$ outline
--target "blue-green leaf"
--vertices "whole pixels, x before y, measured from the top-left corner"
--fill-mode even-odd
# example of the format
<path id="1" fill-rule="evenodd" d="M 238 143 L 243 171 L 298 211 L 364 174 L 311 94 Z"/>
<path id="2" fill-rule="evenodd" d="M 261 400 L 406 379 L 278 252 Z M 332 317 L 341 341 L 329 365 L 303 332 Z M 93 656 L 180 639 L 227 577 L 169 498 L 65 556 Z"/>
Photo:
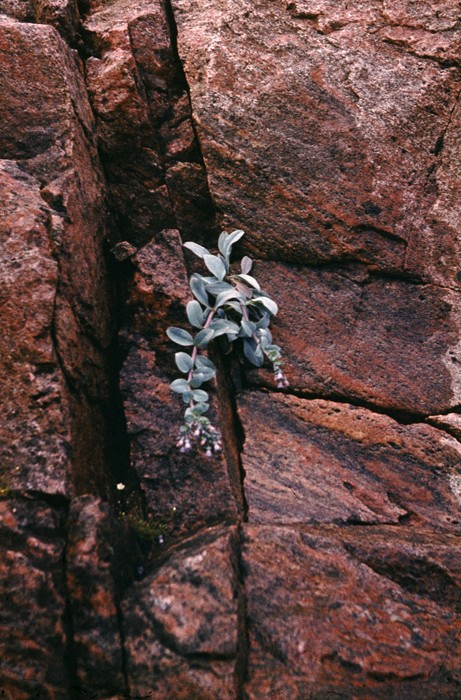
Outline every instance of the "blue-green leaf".
<path id="1" fill-rule="evenodd" d="M 209 408 L 209 404 L 205 402 L 203 402 L 198 404 L 192 409 L 196 415 L 200 415 L 205 413 L 207 412 Z"/>
<path id="2" fill-rule="evenodd" d="M 229 235 L 224 230 L 220 235 L 218 241 L 218 248 L 220 252 L 224 255 L 226 255 L 225 241 L 226 241 Z"/>
<path id="3" fill-rule="evenodd" d="M 253 364 L 258 367 L 262 367 L 264 360 L 264 356 L 261 347 L 253 340 L 248 339 L 244 339 L 243 343 L 244 349 L 244 354 L 247 359 Z"/>
<path id="4" fill-rule="evenodd" d="M 193 366 L 193 362 L 191 356 L 186 353 L 182 352 L 176 352 L 175 355 L 175 359 L 176 365 L 181 372 L 186 373 L 191 370 Z"/>
<path id="5" fill-rule="evenodd" d="M 256 325 L 258 329 L 263 329 L 267 328 L 270 324 L 271 318 L 270 313 L 264 310 L 263 312 L 263 316 L 257 321 Z"/>
<path id="6" fill-rule="evenodd" d="M 189 321 L 191 325 L 197 328 L 202 328 L 204 321 L 204 316 L 202 308 L 199 302 L 195 300 L 187 302 L 186 310 L 187 316 Z"/>
<path id="7" fill-rule="evenodd" d="M 186 380 L 181 378 L 182 379 L 177 379 L 170 383 L 170 387 L 174 392 L 182 394 L 185 392 L 190 390 L 190 388 L 189 384 Z"/>
<path id="8" fill-rule="evenodd" d="M 254 323 L 243 318 L 241 322 L 241 330 L 243 331 L 242 335 L 246 337 L 252 337 L 256 330 L 256 326 Z"/>
<path id="9" fill-rule="evenodd" d="M 197 389 L 192 392 L 192 396 L 193 400 L 197 402 L 202 403 L 207 401 L 209 396 L 207 392 L 203 390 Z"/>
<path id="10" fill-rule="evenodd" d="M 194 344 L 194 340 L 189 332 L 183 329 L 176 327 L 171 327 L 166 330 L 168 336 L 171 340 L 177 344 L 184 346 L 189 346 Z"/>
<path id="11" fill-rule="evenodd" d="M 207 347 L 209 343 L 214 337 L 214 332 L 211 328 L 207 328 L 202 330 L 195 336 L 194 343 L 198 348 L 203 349 Z"/>
<path id="12" fill-rule="evenodd" d="M 208 298 L 206 290 L 205 283 L 200 275 L 196 274 L 191 276 L 189 283 L 191 290 L 198 301 L 203 305 L 208 306 Z"/>
<path id="13" fill-rule="evenodd" d="M 205 380 L 203 375 L 199 372 L 194 372 L 192 379 L 190 381 L 190 387 L 193 389 L 200 387 Z"/>
<path id="14" fill-rule="evenodd" d="M 244 231 L 240 230 L 237 230 L 229 234 L 223 245 L 224 252 L 225 256 L 230 255 L 233 244 L 240 240 L 244 234 Z"/>
<path id="15" fill-rule="evenodd" d="M 235 289 L 230 290 L 222 292 L 217 296 L 214 306 L 215 309 L 217 309 L 225 304 L 232 299 L 242 299 L 241 294 Z"/>
<path id="16" fill-rule="evenodd" d="M 243 314 L 242 308 L 240 304 L 236 301 L 230 301 L 226 302 L 226 306 L 232 308 L 232 310 L 233 310 L 241 315 Z"/>
<path id="17" fill-rule="evenodd" d="M 239 279 L 244 281 L 247 284 L 256 289 L 260 292 L 260 286 L 256 279 L 250 275 L 241 273 L 238 276 Z"/>
<path id="18" fill-rule="evenodd" d="M 220 281 L 222 281 L 226 275 L 227 270 L 224 262 L 222 258 L 218 256 L 212 255 L 205 255 L 203 259 L 208 270 Z"/>
<path id="19" fill-rule="evenodd" d="M 244 256 L 241 261 L 241 270 L 243 274 L 247 274 L 251 271 L 253 263 L 252 259 L 248 256 Z"/>
<path id="20" fill-rule="evenodd" d="M 258 297 L 258 298 L 254 300 L 254 301 L 262 304 L 272 315 L 276 315 L 278 311 L 278 307 L 275 301 L 274 301 L 268 297 Z"/>
<path id="21" fill-rule="evenodd" d="M 196 364 L 197 368 L 207 368 L 212 370 L 216 373 L 216 367 L 214 363 L 208 358 L 207 357 L 199 356 L 196 360 Z"/>
<path id="22" fill-rule="evenodd" d="M 217 295 L 225 291 L 233 291 L 234 289 L 233 285 L 223 281 L 219 282 L 215 281 L 211 283 L 206 285 L 207 291 L 215 295 Z"/>
<path id="23" fill-rule="evenodd" d="M 201 258 L 204 258 L 205 255 L 209 255 L 210 254 L 208 250 L 202 246 L 193 242 L 187 242 L 183 244 L 185 248 L 189 249 L 190 250 L 196 255 Z"/>
<path id="24" fill-rule="evenodd" d="M 213 379 L 216 374 L 216 370 L 209 368 L 200 368 L 200 373 L 203 377 L 203 381 L 208 381 L 212 379 Z"/>
<path id="25" fill-rule="evenodd" d="M 235 323 L 226 319 L 216 319 L 212 321 L 210 327 L 214 333 L 215 337 L 228 333 L 237 335 L 239 330 L 239 326 Z"/>
<path id="26" fill-rule="evenodd" d="M 187 391 L 182 394 L 182 399 L 185 404 L 189 404 L 193 397 L 193 395 L 192 391 Z"/>

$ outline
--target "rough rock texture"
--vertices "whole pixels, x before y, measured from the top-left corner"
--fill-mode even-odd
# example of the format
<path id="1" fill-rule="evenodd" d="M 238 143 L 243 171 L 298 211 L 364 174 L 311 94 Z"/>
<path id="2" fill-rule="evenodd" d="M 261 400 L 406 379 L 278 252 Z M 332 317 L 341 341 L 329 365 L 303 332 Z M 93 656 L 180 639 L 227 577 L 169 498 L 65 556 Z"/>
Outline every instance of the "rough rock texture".
<path id="1" fill-rule="evenodd" d="M 329 698 L 454 699 L 461 697 L 460 408 L 460 157 L 461 25 L 457 1 L 321 0 L 209 0 L 0 0 L 0 268 L 2 421 L 0 427 L 0 524 L 7 553 L 2 560 L 2 693 L 9 700 L 144 697 L 167 699 L 325 700 Z M 268 371 L 256 372 L 212 349 L 221 379 L 213 389 L 211 416 L 222 428 L 226 449 L 218 460 L 178 454 L 174 446 L 182 406 L 167 385 L 177 375 L 166 327 L 184 324 L 191 256 L 184 259 L 180 241 L 192 238 L 213 245 L 220 226 L 244 228 L 248 234 L 236 250 L 256 257 L 255 274 L 281 305 L 273 336 L 283 348 L 291 388 L 276 394 Z"/>
<path id="2" fill-rule="evenodd" d="M 239 399 L 240 416 L 247 432 L 242 458 L 244 470 L 249 523 L 295 523 L 394 524 L 409 522 L 428 525 L 434 528 L 461 530 L 460 497 L 452 485 L 461 480 L 460 443 L 445 433 L 423 424 L 401 425 L 387 416 L 377 414 L 362 408 L 320 400 L 308 401 L 292 397 L 274 396 L 255 392 Z"/>
<path id="3" fill-rule="evenodd" d="M 64 661 L 66 649 L 65 602 L 62 561 L 65 544 L 65 507 L 51 507 L 46 504 L 12 498 L 0 503 L 0 525 L 4 554 L 1 561 L 1 593 L 3 602 L 1 615 L 2 645 L 0 664 L 3 696 L 9 700 L 27 700 L 32 697 L 65 697 L 68 680 Z"/>
<path id="4" fill-rule="evenodd" d="M 411 2 L 390 3 L 371 0 L 351 5 L 345 2 L 260 0 L 250 6 L 242 0 L 210 4 L 203 1 L 172 0 L 178 27 L 178 47 L 185 66 L 198 132 L 210 182 L 211 193 L 226 225 L 244 224 L 248 232 L 248 250 L 260 256 L 296 262 L 321 262 L 331 260 L 360 260 L 382 271 L 393 270 L 427 276 L 442 284 L 458 285 L 453 257 L 460 257 L 456 230 L 459 217 L 459 142 L 456 138 L 459 109 L 460 77 L 458 67 L 460 38 L 459 17 L 453 3 L 424 2 L 424 14 Z"/>
<path id="5" fill-rule="evenodd" d="M 67 698 L 76 683 L 73 632 L 79 641 L 80 620 L 74 628 L 70 612 L 73 598 L 82 594 L 65 573 L 68 510 L 71 497 L 83 492 L 110 494 L 108 423 L 112 401 L 111 378 L 107 354 L 114 332 L 110 304 L 112 296 L 102 246 L 107 230 L 103 178 L 96 151 L 93 119 L 77 59 L 52 27 L 12 21 L 2 16 L 0 22 L 0 74 L 1 78 L 0 139 L 2 326 L 0 378 L 2 383 L 3 415 L 1 429 L 1 484 L 4 536 L 7 551 L 4 570 L 4 600 L 8 600 L 2 619 L 2 637 L 7 644 L 2 657 L 2 689 L 8 698 Z"/>
<path id="6" fill-rule="evenodd" d="M 236 698 L 235 666 L 238 650 L 239 584 L 233 544 L 236 534 L 233 529 L 224 532 L 212 529 L 197 542 L 191 542 L 179 552 L 172 554 L 163 566 L 134 587 L 124 603 L 128 679 L 133 694 L 161 699 L 169 697 L 178 699 L 203 698 L 207 700 Z"/>
<path id="7" fill-rule="evenodd" d="M 398 280 L 376 278 L 362 270 L 299 268 L 285 265 L 259 262 L 254 269 L 263 286 L 280 302 L 281 312 L 276 322 L 277 339 L 284 349 L 290 368 L 290 380 L 297 391 L 329 397 L 342 397 L 354 399 L 389 410 L 426 415 L 456 407 L 461 403 L 460 363 L 461 357 L 459 338 L 461 328 L 460 295 L 452 290 L 445 290 L 433 285 L 420 285 Z"/>
<path id="8" fill-rule="evenodd" d="M 144 244 L 163 229 L 177 225 L 188 236 L 204 235 L 213 229 L 212 209 L 199 147 L 192 122 L 187 87 L 174 45 L 168 10 L 161 0 L 139 0 L 135 3 L 118 0 L 108 5 L 96 3 L 84 20 L 84 31 L 94 53 L 86 62 L 85 67 L 89 95 L 96 117 L 101 156 L 107 175 L 117 216 L 125 238 L 138 245 Z"/>
<path id="9" fill-rule="evenodd" d="M 370 535 L 370 528 L 349 530 L 279 527 L 247 527 L 243 557 L 250 643 L 247 698 L 387 698 L 457 698 L 461 690 L 459 600 L 460 568 L 459 538 L 441 537 L 429 532 L 396 536 L 393 530 L 381 528 Z"/>

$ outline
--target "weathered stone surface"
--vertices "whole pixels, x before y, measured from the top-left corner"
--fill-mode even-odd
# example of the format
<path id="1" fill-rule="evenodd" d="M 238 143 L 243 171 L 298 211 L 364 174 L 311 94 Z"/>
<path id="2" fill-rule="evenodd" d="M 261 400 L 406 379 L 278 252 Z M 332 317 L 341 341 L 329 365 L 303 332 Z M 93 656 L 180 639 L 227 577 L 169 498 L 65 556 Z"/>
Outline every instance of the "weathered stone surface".
<path id="1" fill-rule="evenodd" d="M 393 528 L 378 528 L 328 529 L 277 527 L 272 526 L 246 527 L 243 556 L 250 647 L 246 696 L 251 700 L 259 698 L 362 698 L 403 699 L 440 697 L 452 700 L 460 696 L 461 684 L 459 598 L 461 550 L 458 537 L 427 532 L 400 534 Z"/>
<path id="2" fill-rule="evenodd" d="M 0 382 L 2 386 L 3 413 L 0 429 L 0 472 L 7 489 L 65 495 L 68 490 L 70 432 L 68 398 L 53 345 L 52 332 L 55 299 L 58 277 L 58 266 L 54 255 L 56 246 L 52 238 L 52 213 L 40 195 L 38 181 L 24 173 L 12 161 L 2 161 L 0 167 L 0 214 L 2 221 L 0 231 L 1 283 L 2 333 L 0 337 Z"/>
<path id="3" fill-rule="evenodd" d="M 425 2 L 422 16 L 411 2 L 387 3 L 369 1 L 360 3 L 259 1 L 250 6 L 242 0 L 210 4 L 200 0 L 172 0 L 178 31 L 178 46 L 189 84 L 193 109 L 213 197 L 225 226 L 238 226 L 248 230 L 247 249 L 259 256 L 299 262 L 356 259 L 383 270 L 406 270 L 405 253 L 408 241 L 412 252 L 408 267 L 414 272 L 457 283 L 456 275 L 458 264 L 443 253 L 448 249 L 459 257 L 455 220 L 459 204 L 459 143 L 456 137 L 456 105 L 460 87 L 458 67 L 460 34 L 453 3 Z M 442 145 L 449 149 L 445 158 Z"/>
<path id="4" fill-rule="evenodd" d="M 187 88 L 171 35 L 171 29 L 165 4 L 160 0 L 139 0 L 135 2 L 118 1 L 95 9 L 85 18 L 84 27 L 96 54 L 86 61 L 86 75 L 90 98 L 96 115 L 101 153 L 124 238 L 141 246 L 163 229 L 173 226 L 190 235 L 205 235 L 213 226 L 213 214 L 198 144 L 192 124 Z M 169 168 L 178 165 L 169 175 Z"/>
<path id="5" fill-rule="evenodd" d="M 444 433 L 424 424 L 400 425 L 387 416 L 376 414 L 362 408 L 320 400 L 307 401 L 302 399 L 253 392 L 239 398 L 239 411 L 246 437 L 242 458 L 246 476 L 244 485 L 249 508 L 249 521 L 255 523 L 366 523 L 370 524 L 407 522 L 424 523 L 435 528 L 461 529 L 459 491 L 452 485 L 461 480 L 460 460 L 461 446 L 458 441 Z"/>
<path id="6" fill-rule="evenodd" d="M 131 460 L 146 497 L 149 513 L 155 522 L 166 525 L 171 534 L 184 534 L 201 526 L 236 518 L 237 510 L 224 458 L 209 459 L 201 454 L 181 454 L 176 447 L 177 433 L 183 418 L 183 404 L 168 385 L 178 374 L 174 361 L 175 346 L 166 337 L 166 328 L 171 325 L 184 325 L 188 285 L 178 231 L 168 230 L 163 232 L 158 242 L 152 242 L 142 248 L 130 260 L 135 269 L 126 304 L 126 320 L 122 335 L 127 354 L 121 372 L 121 387 L 126 413 L 128 435 L 131 441 Z M 217 414 L 216 400 L 212 397 L 211 418 L 216 422 Z"/>
<path id="7" fill-rule="evenodd" d="M 65 508 L 52 508 L 42 503 L 11 498 L 0 502 L 0 527 L 2 543 L 4 550 L 0 565 L 1 593 L 1 634 L 0 673 L 2 680 L 2 695 L 8 700 L 28 700 L 32 698 L 63 698 L 67 696 L 68 679 L 65 668 L 66 632 L 64 625 L 65 602 L 63 583 L 63 552 L 65 544 Z"/>
<path id="8" fill-rule="evenodd" d="M 236 697 L 234 673 L 238 646 L 238 625 L 239 589 L 233 544 L 236 534 L 234 530 L 211 529 L 179 551 L 170 555 L 167 561 L 152 574 L 134 585 L 123 603 L 128 675 L 131 694 L 161 699 L 173 697 L 182 700 L 194 698 L 231 700 Z"/>
<path id="9" fill-rule="evenodd" d="M 286 362 L 285 368 L 291 384 L 297 390 L 327 397 L 348 397 L 384 408 L 428 415 L 458 406 L 461 401 L 460 361 L 461 300 L 458 293 L 431 285 L 422 285 L 370 276 L 362 268 L 332 269 L 299 268 L 273 263 L 258 262 L 254 271 L 262 285 L 280 304 L 280 313 L 274 324 L 274 339 L 282 348 Z"/>
<path id="10" fill-rule="evenodd" d="M 24 294 L 35 297 L 32 304 L 42 325 L 38 339 L 28 341 L 17 326 L 12 344 L 21 347 L 30 342 L 48 346 L 48 358 L 40 361 L 50 376 L 50 388 L 39 387 L 44 377 L 37 378 L 38 387 L 34 387 L 33 370 L 23 385 L 34 403 L 38 399 L 36 411 L 46 400 L 46 391 L 50 392 L 54 374 L 67 379 L 67 400 L 70 416 L 58 432 L 69 431 L 73 451 L 71 480 L 79 493 L 95 488 L 107 493 L 105 422 L 104 408 L 110 400 L 106 354 L 113 337 L 111 293 L 103 250 L 103 240 L 107 232 L 103 179 L 94 142 L 94 124 L 83 81 L 75 57 L 52 27 L 14 22 L 4 17 L 0 21 L 0 66 L 3 94 L 0 109 L 0 155 L 4 158 L 19 161 L 23 176 L 13 174 L 26 187 L 28 173 L 34 177 L 32 201 L 35 208 L 41 195 L 41 208 L 37 214 L 37 232 L 24 240 L 32 250 L 40 247 L 44 276 L 39 286 L 37 273 L 33 278 L 33 259 L 25 248 L 22 254 L 30 269 L 29 278 L 23 277 L 24 290 L 18 304 L 24 305 L 23 313 L 27 313 L 29 303 Z M 34 463 L 38 475 L 46 469 Z M 13 225 L 21 227 L 21 217 Z M 15 304 L 14 295 L 9 304 Z"/>
<path id="11" fill-rule="evenodd" d="M 72 650 L 80 694 L 86 693 L 99 697 L 111 694 L 126 692 L 125 681 L 122 668 L 123 663 L 118 604 L 118 592 L 115 584 L 114 569 L 117 564 L 114 550 L 117 543 L 116 532 L 108 506 L 98 498 L 87 495 L 73 500 L 70 508 L 66 554 L 66 580 L 72 624 Z"/>

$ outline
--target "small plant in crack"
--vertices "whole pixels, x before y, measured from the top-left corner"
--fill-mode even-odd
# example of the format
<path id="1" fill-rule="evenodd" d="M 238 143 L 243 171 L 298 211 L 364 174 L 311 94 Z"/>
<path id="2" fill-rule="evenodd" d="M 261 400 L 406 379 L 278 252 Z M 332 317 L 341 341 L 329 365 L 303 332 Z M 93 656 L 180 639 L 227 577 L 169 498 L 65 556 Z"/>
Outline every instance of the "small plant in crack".
<path id="1" fill-rule="evenodd" d="M 189 241 L 183 245 L 202 260 L 211 275 L 193 274 L 190 279 L 190 288 L 195 298 L 187 303 L 186 311 L 189 322 L 194 329 L 198 329 L 194 336 L 187 330 L 177 327 L 167 328 L 167 336 L 177 345 L 192 348 L 190 352 L 180 351 L 175 354 L 176 366 L 186 377 L 175 379 L 170 385 L 172 390 L 180 394 L 185 405 L 184 421 L 179 430 L 177 445 L 181 452 L 188 452 L 196 445 L 209 456 L 222 450 L 222 441 L 220 432 L 205 415 L 209 408 L 209 394 L 199 387 L 216 377 L 216 365 L 204 354 L 211 342 L 220 336 L 225 336 L 230 344 L 238 340 L 243 346 L 243 353 L 247 360 L 257 367 L 261 367 L 266 357 L 272 365 L 277 388 L 284 388 L 289 385 L 282 368 L 281 348 L 273 342 L 269 328 L 272 316 L 277 315 L 277 305 L 250 274 L 253 263 L 249 256 L 244 256 L 237 271 L 231 270 L 230 261 L 233 245 L 243 237 L 244 231 L 237 230 L 229 234 L 222 231 L 218 241 L 219 255 L 211 254 L 205 247 Z"/>

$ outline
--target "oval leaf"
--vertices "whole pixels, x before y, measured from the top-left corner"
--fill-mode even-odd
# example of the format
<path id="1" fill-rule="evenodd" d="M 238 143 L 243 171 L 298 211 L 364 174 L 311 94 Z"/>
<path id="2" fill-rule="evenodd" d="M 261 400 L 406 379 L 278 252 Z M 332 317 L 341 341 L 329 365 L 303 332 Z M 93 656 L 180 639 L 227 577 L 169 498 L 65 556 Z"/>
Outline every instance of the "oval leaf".
<path id="1" fill-rule="evenodd" d="M 199 302 L 195 300 L 187 302 L 186 310 L 187 316 L 189 321 L 191 325 L 197 328 L 202 328 L 204 321 L 204 316 L 202 308 Z"/>
<path id="2" fill-rule="evenodd" d="M 185 379 L 177 379 L 170 383 L 170 387 L 174 392 L 182 394 L 185 392 L 190 390 L 190 387 L 188 383 Z"/>
<path id="3" fill-rule="evenodd" d="M 226 274 L 226 267 L 224 262 L 221 257 L 213 255 L 205 255 L 203 259 L 207 268 L 219 281 L 223 280 Z"/>
<path id="4" fill-rule="evenodd" d="M 232 299 L 241 299 L 241 294 L 235 289 L 230 290 L 222 292 L 217 296 L 214 307 L 216 309 L 222 306 Z"/>
<path id="5" fill-rule="evenodd" d="M 251 271 L 253 263 L 252 259 L 248 256 L 244 256 L 241 261 L 241 270 L 243 274 L 247 274 Z"/>
<path id="6" fill-rule="evenodd" d="M 215 295 L 217 295 L 225 291 L 233 291 L 234 289 L 233 285 L 223 281 L 219 282 L 215 281 L 211 283 L 206 285 L 207 291 Z"/>
<path id="7" fill-rule="evenodd" d="M 262 367 L 264 360 L 264 356 L 262 351 L 260 345 L 256 345 L 255 341 L 244 339 L 244 354 L 247 359 L 253 364 L 258 367 Z"/>
<path id="8" fill-rule="evenodd" d="M 233 244 L 242 238 L 245 232 L 241 230 L 237 230 L 229 234 L 223 246 L 225 250 L 225 256 L 230 255 Z"/>
<path id="9" fill-rule="evenodd" d="M 209 342 L 213 339 L 214 335 L 214 331 L 210 327 L 202 330 L 195 336 L 194 343 L 197 347 L 203 349 L 207 347 Z"/>
<path id="10" fill-rule="evenodd" d="M 256 330 L 256 325 L 253 323 L 243 318 L 241 322 L 241 328 L 245 337 L 252 337 Z"/>
<path id="11" fill-rule="evenodd" d="M 192 275 L 189 282 L 191 291 L 199 302 L 204 305 L 208 307 L 208 296 L 206 290 L 205 283 L 200 275 Z"/>
<path id="12" fill-rule="evenodd" d="M 255 301 L 262 304 L 272 315 L 276 315 L 278 311 L 277 303 L 268 297 L 258 297 Z"/>
<path id="13" fill-rule="evenodd" d="M 225 243 L 229 235 L 227 232 L 223 231 L 220 235 L 218 241 L 218 248 L 220 252 L 224 255 L 226 255 L 226 252 Z"/>
<path id="14" fill-rule="evenodd" d="M 192 392 L 192 396 L 193 400 L 197 402 L 202 403 L 207 401 L 209 396 L 207 392 L 203 390 L 197 389 Z"/>
<path id="15" fill-rule="evenodd" d="M 259 291 L 260 291 L 260 286 L 256 279 L 248 274 L 243 274 L 243 273 L 238 275 L 238 278 Z"/>
<path id="16" fill-rule="evenodd" d="M 231 321 L 224 319 L 216 319 L 211 323 L 210 327 L 213 331 L 215 337 L 228 333 L 237 335 L 239 330 L 239 326 L 235 323 Z"/>
<path id="17" fill-rule="evenodd" d="M 189 249 L 190 250 L 196 255 L 201 258 L 204 258 L 205 255 L 209 255 L 210 254 L 208 250 L 202 246 L 193 242 L 187 242 L 183 244 L 185 248 Z"/>
<path id="18" fill-rule="evenodd" d="M 194 341 L 190 333 L 183 329 L 176 327 L 169 327 L 166 332 L 168 336 L 171 340 L 177 344 L 184 346 L 189 346 L 194 344 Z"/>
<path id="19" fill-rule="evenodd" d="M 186 373 L 191 370 L 193 366 L 193 362 L 191 356 L 186 353 L 182 352 L 176 352 L 175 355 L 175 359 L 176 365 L 181 372 Z"/>
<path id="20" fill-rule="evenodd" d="M 216 372 L 216 366 L 209 358 L 201 356 L 196 358 L 196 364 L 197 368 L 206 368 L 211 369 Z"/>
<path id="21" fill-rule="evenodd" d="M 202 403 L 197 404 L 199 405 L 194 406 L 193 410 L 194 414 L 199 415 L 203 414 L 207 412 L 209 408 L 209 404 L 204 402 Z"/>

